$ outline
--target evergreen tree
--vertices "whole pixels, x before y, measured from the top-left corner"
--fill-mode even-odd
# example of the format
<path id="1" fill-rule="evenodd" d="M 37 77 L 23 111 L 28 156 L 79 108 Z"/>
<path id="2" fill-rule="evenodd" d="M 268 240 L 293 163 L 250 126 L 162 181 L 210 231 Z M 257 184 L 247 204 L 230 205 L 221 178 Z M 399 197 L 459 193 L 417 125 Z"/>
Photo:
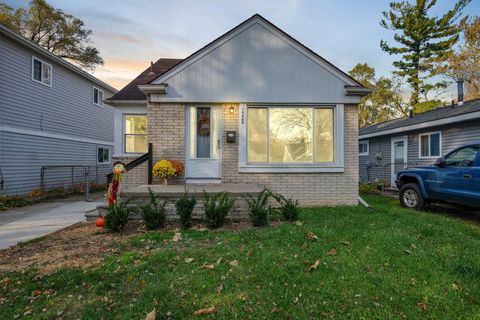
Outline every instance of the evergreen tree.
<path id="1" fill-rule="evenodd" d="M 394 39 L 400 46 L 391 46 L 381 39 L 380 47 L 389 54 L 402 55 L 402 59 L 394 62 L 395 74 L 405 78 L 412 89 L 410 102 L 413 106 L 420 102 L 420 94 L 427 96 L 428 91 L 446 87 L 446 82 L 429 83 L 428 79 L 435 75 L 434 68 L 436 64 L 446 60 L 452 51 L 452 47 L 456 44 L 459 38 L 459 28 L 456 23 L 465 7 L 472 0 L 459 0 L 453 8 L 440 17 L 431 15 L 430 10 L 436 5 L 436 0 L 416 0 L 414 4 L 404 1 L 390 3 L 390 10 L 382 13 L 384 17 L 379 24 L 384 28 L 396 31 Z"/>

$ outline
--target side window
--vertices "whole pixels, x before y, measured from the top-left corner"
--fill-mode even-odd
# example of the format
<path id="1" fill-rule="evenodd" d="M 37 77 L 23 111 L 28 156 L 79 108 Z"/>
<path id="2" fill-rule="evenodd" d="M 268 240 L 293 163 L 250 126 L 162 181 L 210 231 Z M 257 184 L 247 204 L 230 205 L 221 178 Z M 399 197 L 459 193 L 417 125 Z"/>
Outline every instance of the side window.
<path id="1" fill-rule="evenodd" d="M 48 86 L 52 86 L 52 66 L 49 64 L 35 57 L 32 57 L 32 80 Z"/>
<path id="2" fill-rule="evenodd" d="M 106 147 L 98 147 L 97 150 L 97 163 L 102 164 L 106 164 L 110 163 L 110 148 Z"/>
<path id="3" fill-rule="evenodd" d="M 473 166 L 476 156 L 480 148 L 477 146 L 473 147 L 466 147 L 458 150 L 453 153 L 447 156 L 445 160 L 445 165 L 453 167 L 469 167 Z"/>
<path id="4" fill-rule="evenodd" d="M 103 106 L 103 103 L 104 95 L 103 91 L 95 87 L 93 89 L 93 102 L 94 104 L 99 106 Z"/>
<path id="5" fill-rule="evenodd" d="M 431 132 L 433 133 L 419 134 L 419 158 L 426 158 L 437 157 L 441 155 L 441 132 Z"/>
<path id="6" fill-rule="evenodd" d="M 369 155 L 369 141 L 367 140 L 363 141 L 360 141 L 359 144 L 359 154 L 360 156 Z"/>

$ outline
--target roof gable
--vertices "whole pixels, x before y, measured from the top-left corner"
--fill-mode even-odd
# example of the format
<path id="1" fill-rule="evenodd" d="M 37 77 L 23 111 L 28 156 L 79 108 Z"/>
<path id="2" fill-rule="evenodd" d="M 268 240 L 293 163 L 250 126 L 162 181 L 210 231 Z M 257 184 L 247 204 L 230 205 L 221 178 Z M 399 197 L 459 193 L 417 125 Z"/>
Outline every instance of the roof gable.
<path id="1" fill-rule="evenodd" d="M 354 87 L 363 88 L 359 83 L 315 53 L 307 48 L 259 15 L 255 15 L 166 71 L 160 76 L 150 82 L 152 84 L 168 83 L 168 92 L 162 100 L 177 100 L 203 102 L 232 102 L 236 101 L 247 102 L 349 102 L 345 95 L 345 87 Z M 353 97 L 351 102 L 357 102 L 358 97 Z"/>

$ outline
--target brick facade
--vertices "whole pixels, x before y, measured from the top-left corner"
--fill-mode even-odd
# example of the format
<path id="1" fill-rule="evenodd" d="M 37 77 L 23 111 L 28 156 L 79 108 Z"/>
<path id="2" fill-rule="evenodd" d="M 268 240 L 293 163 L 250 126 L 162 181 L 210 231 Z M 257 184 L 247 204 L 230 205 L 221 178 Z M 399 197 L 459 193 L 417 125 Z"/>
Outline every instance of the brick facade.
<path id="1" fill-rule="evenodd" d="M 122 180 L 124 186 L 140 185 L 144 185 L 148 183 L 148 166 L 146 162 L 132 169 L 123 175 Z M 124 156 L 120 157 L 112 157 L 113 162 L 117 161 L 121 161 L 127 164 L 137 158 L 137 156 Z"/>
<path id="2" fill-rule="evenodd" d="M 302 206 L 329 205 L 358 205 L 358 109 L 356 105 L 345 105 L 345 129 L 344 133 L 345 163 L 345 171 L 341 173 L 239 173 L 238 168 L 238 154 L 239 150 L 238 141 L 234 144 L 225 143 L 226 131 L 233 130 L 239 132 L 238 109 L 236 106 L 234 115 L 229 114 L 230 105 L 223 105 L 222 111 L 222 182 L 229 183 L 252 183 L 265 186 L 273 191 L 278 192 L 288 197 L 298 198 Z"/>
<path id="3" fill-rule="evenodd" d="M 327 205 L 356 205 L 358 201 L 358 111 L 356 105 L 345 105 L 344 147 L 345 151 L 345 171 L 341 173 L 238 173 L 238 154 L 239 150 L 238 139 L 236 143 L 225 143 L 226 132 L 231 130 L 239 132 L 238 122 L 239 107 L 235 104 L 235 114 L 230 114 L 229 110 L 231 105 L 222 105 L 222 175 L 221 179 L 223 183 L 233 183 L 254 184 L 268 187 L 273 191 L 281 193 L 289 197 L 298 198 L 302 206 Z M 186 110 L 183 104 L 170 104 L 150 103 L 148 107 L 148 130 L 149 142 L 153 142 L 154 162 L 163 159 L 185 159 Z M 185 179 L 178 179 L 170 183 L 183 183 Z M 161 183 L 159 179 L 154 177 L 154 184 Z"/>

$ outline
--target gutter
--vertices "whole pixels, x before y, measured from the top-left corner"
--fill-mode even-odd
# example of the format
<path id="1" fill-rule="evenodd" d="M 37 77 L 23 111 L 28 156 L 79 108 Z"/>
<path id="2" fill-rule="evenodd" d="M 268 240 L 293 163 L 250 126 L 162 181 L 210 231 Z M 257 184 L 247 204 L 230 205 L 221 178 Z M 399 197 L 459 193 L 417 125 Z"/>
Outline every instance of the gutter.
<path id="1" fill-rule="evenodd" d="M 138 85 L 139 90 L 143 92 L 143 93 L 147 95 L 150 94 L 166 94 L 167 92 L 167 90 L 168 84 L 164 83 L 159 83 L 161 84 L 154 84 Z"/>
<path id="2" fill-rule="evenodd" d="M 145 105 L 147 104 L 147 100 L 111 100 L 107 99 L 103 101 L 106 104 L 113 106 L 118 105 L 116 106 L 127 105 Z"/>
<path id="3" fill-rule="evenodd" d="M 374 90 L 370 88 L 361 87 L 355 86 L 350 86 L 346 85 L 345 88 L 345 94 L 348 96 L 365 96 L 373 92 Z"/>
<path id="4" fill-rule="evenodd" d="M 106 89 L 114 93 L 118 92 L 118 90 L 109 85 L 70 63 L 52 53 L 40 46 L 28 40 L 19 34 L 15 32 L 0 24 L 0 34 L 4 35 L 9 38 L 19 43 L 41 55 L 45 56 L 49 59 L 71 71 L 93 82 L 104 89 Z"/>

